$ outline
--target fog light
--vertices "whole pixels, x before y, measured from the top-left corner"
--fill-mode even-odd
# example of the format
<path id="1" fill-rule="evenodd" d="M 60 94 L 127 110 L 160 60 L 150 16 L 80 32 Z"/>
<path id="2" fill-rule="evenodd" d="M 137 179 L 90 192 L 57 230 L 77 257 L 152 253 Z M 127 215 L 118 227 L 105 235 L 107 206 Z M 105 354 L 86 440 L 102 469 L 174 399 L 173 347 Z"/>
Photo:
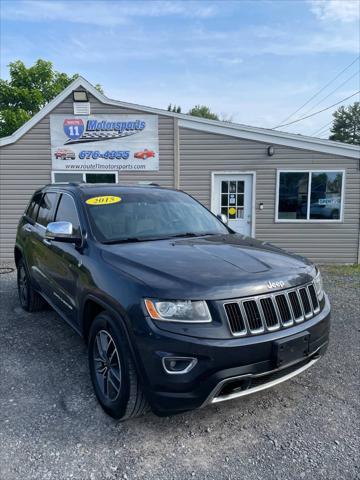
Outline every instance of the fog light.
<path id="1" fill-rule="evenodd" d="M 185 374 L 192 370 L 197 363 L 197 359 L 192 357 L 163 357 L 162 360 L 163 367 L 166 373 L 171 374 Z"/>

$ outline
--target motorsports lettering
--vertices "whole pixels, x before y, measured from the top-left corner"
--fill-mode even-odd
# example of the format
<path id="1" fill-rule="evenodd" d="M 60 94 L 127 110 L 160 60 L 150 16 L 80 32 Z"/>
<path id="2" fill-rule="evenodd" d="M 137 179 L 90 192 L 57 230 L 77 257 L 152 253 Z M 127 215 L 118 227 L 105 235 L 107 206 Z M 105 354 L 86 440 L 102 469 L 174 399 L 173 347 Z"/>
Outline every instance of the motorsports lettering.
<path id="1" fill-rule="evenodd" d="M 61 171 L 70 168 L 74 170 L 83 170 L 88 168 L 89 160 L 97 160 L 97 170 L 130 170 L 134 169 L 159 170 L 158 123 L 157 115 L 141 115 L 137 116 L 120 114 L 121 115 L 111 115 L 83 116 L 59 115 L 51 115 L 50 121 L 51 127 L 51 138 L 53 170 Z"/>
<path id="2" fill-rule="evenodd" d="M 107 121 L 105 120 L 99 121 L 95 119 L 86 121 L 86 127 L 82 119 L 64 119 L 64 131 L 68 138 L 66 144 L 82 143 L 87 142 L 94 142 L 104 140 L 110 140 L 116 138 L 120 138 L 136 134 L 144 129 L 146 125 L 145 121 L 139 120 L 126 122 L 116 121 Z"/>

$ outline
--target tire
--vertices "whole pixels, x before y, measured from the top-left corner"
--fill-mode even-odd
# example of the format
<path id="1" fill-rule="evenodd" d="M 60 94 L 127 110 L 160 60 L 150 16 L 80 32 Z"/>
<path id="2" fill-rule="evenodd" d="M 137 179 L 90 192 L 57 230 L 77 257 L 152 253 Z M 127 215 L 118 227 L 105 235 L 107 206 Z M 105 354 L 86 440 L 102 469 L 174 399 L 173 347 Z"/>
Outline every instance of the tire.
<path id="1" fill-rule="evenodd" d="M 97 398 L 104 411 L 112 417 L 122 421 L 142 415 L 149 409 L 145 396 L 142 390 L 139 378 L 129 350 L 128 342 L 122 327 L 118 325 L 108 313 L 102 312 L 95 318 L 90 329 L 88 350 L 90 375 Z"/>
<path id="2" fill-rule="evenodd" d="M 46 304 L 45 300 L 41 296 L 41 295 L 34 290 L 31 284 L 31 279 L 28 273 L 24 260 L 21 258 L 17 266 L 17 282 L 18 292 L 20 304 L 23 309 L 28 312 L 34 312 L 39 311 L 45 308 Z"/>

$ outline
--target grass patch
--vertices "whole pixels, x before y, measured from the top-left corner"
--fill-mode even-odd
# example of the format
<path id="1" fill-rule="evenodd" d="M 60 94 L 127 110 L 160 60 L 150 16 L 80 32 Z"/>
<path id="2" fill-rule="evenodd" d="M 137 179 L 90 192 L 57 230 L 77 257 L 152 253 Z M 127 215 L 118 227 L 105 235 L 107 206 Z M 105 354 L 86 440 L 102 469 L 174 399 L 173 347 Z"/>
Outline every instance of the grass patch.
<path id="1" fill-rule="evenodd" d="M 333 274 L 344 275 L 360 275 L 360 264 L 355 264 L 353 265 L 331 265 L 323 266 L 322 269 L 329 273 Z"/>

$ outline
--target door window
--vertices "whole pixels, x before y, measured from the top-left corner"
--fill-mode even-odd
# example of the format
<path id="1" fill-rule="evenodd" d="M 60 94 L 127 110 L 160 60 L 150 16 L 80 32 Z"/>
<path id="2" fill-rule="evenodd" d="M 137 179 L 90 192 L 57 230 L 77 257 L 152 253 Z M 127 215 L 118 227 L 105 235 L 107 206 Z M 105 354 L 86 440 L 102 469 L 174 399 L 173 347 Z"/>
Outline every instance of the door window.
<path id="1" fill-rule="evenodd" d="M 55 217 L 55 221 L 66 221 L 72 223 L 73 227 L 73 234 L 80 234 L 80 224 L 78 215 L 76 207 L 73 199 L 70 195 L 62 194 L 60 200 Z"/>
<path id="2" fill-rule="evenodd" d="M 36 220 L 39 207 L 42 194 L 40 193 L 34 195 L 26 212 L 26 216 L 28 217 L 35 222 Z"/>
<path id="3" fill-rule="evenodd" d="M 229 220 L 234 219 L 240 219 L 244 218 L 244 181 L 226 180 L 221 180 L 221 213 L 225 215 Z"/>
<path id="4" fill-rule="evenodd" d="M 44 194 L 40 202 L 40 204 L 37 219 L 37 223 L 47 228 L 48 223 L 51 222 L 54 208 L 56 201 L 57 194 L 53 192 L 49 192 L 49 193 Z"/>

